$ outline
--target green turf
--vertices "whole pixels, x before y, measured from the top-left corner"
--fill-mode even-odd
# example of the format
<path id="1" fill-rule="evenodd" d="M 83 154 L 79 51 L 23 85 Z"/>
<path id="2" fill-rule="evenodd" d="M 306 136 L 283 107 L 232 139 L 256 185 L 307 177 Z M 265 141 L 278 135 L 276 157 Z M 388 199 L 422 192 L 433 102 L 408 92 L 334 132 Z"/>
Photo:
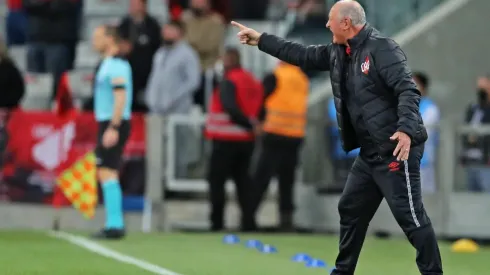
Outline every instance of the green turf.
<path id="1" fill-rule="evenodd" d="M 133 234 L 121 242 L 101 242 L 101 244 L 125 254 L 163 267 L 185 275 L 269 275 L 328 274 L 327 269 L 309 269 L 298 263 L 293 263 L 290 259 L 295 253 L 302 252 L 324 260 L 329 264 L 333 263 L 337 250 L 337 238 L 324 236 L 280 235 L 241 235 L 242 240 L 257 239 L 275 246 L 280 251 L 276 254 L 265 255 L 241 245 L 224 245 L 221 241 L 222 235 L 210 234 Z M 46 275 L 99 274 L 136 275 L 151 274 L 132 266 L 99 256 L 61 240 L 54 239 L 41 232 L 0 232 L 0 275 Z M 419 274 L 415 265 L 415 253 L 406 240 L 398 239 L 383 241 L 368 238 L 360 259 L 356 275 L 415 275 Z M 441 249 L 446 275 L 481 275 L 489 273 L 490 249 L 482 249 L 478 254 L 455 254 L 449 251 L 449 245 L 441 243 Z"/>

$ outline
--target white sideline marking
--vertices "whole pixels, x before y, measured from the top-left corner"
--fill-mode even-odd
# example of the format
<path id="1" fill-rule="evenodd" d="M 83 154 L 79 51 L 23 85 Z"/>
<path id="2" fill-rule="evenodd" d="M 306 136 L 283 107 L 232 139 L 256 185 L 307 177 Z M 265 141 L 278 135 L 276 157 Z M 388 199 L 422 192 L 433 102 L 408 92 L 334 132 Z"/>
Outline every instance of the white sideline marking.
<path id="1" fill-rule="evenodd" d="M 124 263 L 135 266 L 143 270 L 159 275 L 183 275 L 169 270 L 164 268 L 139 259 L 126 255 L 120 253 L 111 249 L 105 247 L 95 242 L 83 237 L 74 235 L 68 233 L 62 232 L 49 232 L 49 236 L 66 241 L 77 246 L 84 248 L 94 253 L 105 257 L 110 258 L 119 262 Z"/>

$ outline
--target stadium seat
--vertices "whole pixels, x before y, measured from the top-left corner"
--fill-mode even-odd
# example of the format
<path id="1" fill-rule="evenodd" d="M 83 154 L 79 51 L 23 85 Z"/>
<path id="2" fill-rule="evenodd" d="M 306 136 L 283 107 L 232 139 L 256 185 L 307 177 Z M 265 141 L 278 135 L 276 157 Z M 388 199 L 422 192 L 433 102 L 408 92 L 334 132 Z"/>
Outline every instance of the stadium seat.
<path id="1" fill-rule="evenodd" d="M 127 13 L 129 8 L 129 0 L 86 0 L 84 4 L 84 14 L 87 16 L 121 16 Z"/>
<path id="2" fill-rule="evenodd" d="M 11 57 L 15 62 L 19 70 L 23 71 L 24 73 L 27 69 L 27 48 L 24 46 L 14 46 L 9 49 L 9 53 Z"/>
<path id="3" fill-rule="evenodd" d="M 90 42 L 82 42 L 77 45 L 77 54 L 75 63 L 75 67 L 78 69 L 94 69 L 97 64 L 99 60 L 99 55 L 94 51 Z"/>
<path id="4" fill-rule="evenodd" d="M 74 98 L 77 99 L 85 99 L 91 97 L 92 93 L 93 74 L 93 70 L 85 69 L 83 70 L 79 70 L 73 71 L 68 74 L 68 79 L 69 87 Z"/>
<path id="5" fill-rule="evenodd" d="M 26 92 L 22 100 L 21 105 L 22 109 L 27 110 L 50 110 L 51 106 L 52 93 L 53 89 L 53 77 L 49 74 L 37 74 L 30 73 L 26 74 L 25 73 Z"/>

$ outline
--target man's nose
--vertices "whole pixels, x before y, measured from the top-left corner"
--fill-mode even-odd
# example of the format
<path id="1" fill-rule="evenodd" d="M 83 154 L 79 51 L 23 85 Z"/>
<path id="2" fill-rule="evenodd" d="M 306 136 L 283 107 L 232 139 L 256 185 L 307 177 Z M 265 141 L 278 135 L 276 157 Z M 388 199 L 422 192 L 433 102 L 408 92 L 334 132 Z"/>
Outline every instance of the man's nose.
<path id="1" fill-rule="evenodd" d="M 330 29 L 330 25 L 329 20 L 326 24 L 326 28 L 329 29 Z"/>

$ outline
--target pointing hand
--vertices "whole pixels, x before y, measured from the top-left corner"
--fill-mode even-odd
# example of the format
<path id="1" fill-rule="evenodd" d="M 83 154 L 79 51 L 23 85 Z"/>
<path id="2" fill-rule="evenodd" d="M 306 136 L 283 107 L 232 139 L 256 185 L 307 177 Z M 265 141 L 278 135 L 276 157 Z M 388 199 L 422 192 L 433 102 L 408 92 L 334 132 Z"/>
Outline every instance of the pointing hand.
<path id="1" fill-rule="evenodd" d="M 252 46 L 257 46 L 260 38 L 261 34 L 253 29 L 247 27 L 237 22 L 233 21 L 232 20 L 231 25 L 238 28 L 239 30 L 237 37 L 238 37 L 241 44 L 244 44 Z"/>

